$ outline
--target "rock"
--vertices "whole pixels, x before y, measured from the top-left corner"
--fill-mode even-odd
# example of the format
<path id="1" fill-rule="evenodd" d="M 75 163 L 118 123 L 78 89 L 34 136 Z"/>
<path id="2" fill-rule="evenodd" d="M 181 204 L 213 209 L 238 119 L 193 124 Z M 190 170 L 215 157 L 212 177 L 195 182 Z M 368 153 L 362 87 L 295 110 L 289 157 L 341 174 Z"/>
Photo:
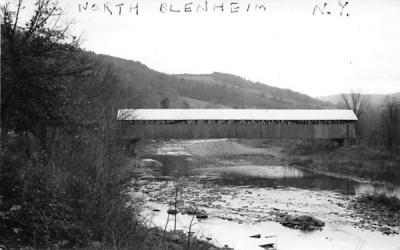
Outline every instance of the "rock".
<path id="1" fill-rule="evenodd" d="M 387 227 L 382 227 L 380 230 L 383 234 L 388 235 L 392 234 L 393 233 L 391 229 Z"/>
<path id="2" fill-rule="evenodd" d="M 206 237 L 206 241 L 207 240 L 209 241 L 213 239 L 210 237 Z"/>
<path id="3" fill-rule="evenodd" d="M 299 215 L 286 215 L 282 217 L 281 217 L 279 221 L 282 225 L 288 227 L 305 231 L 310 231 L 319 230 L 326 224 L 320 220 L 319 220 L 307 215 L 297 216 Z"/>
<path id="4" fill-rule="evenodd" d="M 207 219 L 208 217 L 208 215 L 206 214 L 197 214 L 196 217 L 198 219 Z"/>
<path id="5" fill-rule="evenodd" d="M 275 249 L 275 244 L 273 243 L 269 243 L 268 244 L 258 245 L 262 248 L 267 249 Z"/>
<path id="6" fill-rule="evenodd" d="M 249 236 L 252 238 L 261 238 L 261 235 L 260 234 L 256 234 L 256 235 Z"/>
<path id="7" fill-rule="evenodd" d="M 178 213 L 177 210 L 173 209 L 168 209 L 167 212 L 168 214 L 175 215 Z"/>

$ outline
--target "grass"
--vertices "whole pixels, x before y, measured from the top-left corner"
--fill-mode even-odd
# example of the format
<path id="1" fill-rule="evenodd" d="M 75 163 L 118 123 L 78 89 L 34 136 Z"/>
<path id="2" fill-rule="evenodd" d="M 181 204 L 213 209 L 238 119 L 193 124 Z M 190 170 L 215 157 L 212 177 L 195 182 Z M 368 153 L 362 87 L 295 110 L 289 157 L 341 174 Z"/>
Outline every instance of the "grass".
<path id="1" fill-rule="evenodd" d="M 395 184 L 400 184 L 400 157 L 394 154 L 364 146 L 358 145 L 347 147 L 336 147 L 332 145 L 324 144 L 314 144 L 294 143 L 296 144 L 290 145 L 285 150 L 290 159 L 291 164 L 300 166 L 316 170 L 324 171 L 364 178 L 375 181 L 380 181 L 389 182 Z"/>

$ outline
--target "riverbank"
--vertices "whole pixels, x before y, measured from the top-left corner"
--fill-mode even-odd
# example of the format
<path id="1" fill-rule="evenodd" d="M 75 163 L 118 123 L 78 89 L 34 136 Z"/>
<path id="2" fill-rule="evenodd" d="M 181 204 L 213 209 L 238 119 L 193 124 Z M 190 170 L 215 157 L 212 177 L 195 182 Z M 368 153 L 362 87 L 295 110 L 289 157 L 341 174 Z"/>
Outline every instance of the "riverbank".
<path id="1" fill-rule="evenodd" d="M 288 144 L 284 151 L 286 155 L 288 155 L 290 164 L 294 165 L 300 168 L 309 170 L 328 175 L 333 175 L 342 178 L 349 178 L 359 182 L 389 183 L 400 186 L 400 156 L 392 154 L 360 145 L 356 145 L 348 147 L 336 147 L 331 145 L 315 144 L 308 144 L 297 142 L 299 143 Z"/>
<path id="2" fill-rule="evenodd" d="M 142 225 L 138 225 L 137 231 L 135 235 L 136 239 L 134 245 L 135 249 L 146 250 L 160 250 L 158 249 L 174 250 L 229 250 L 229 248 L 223 247 L 217 247 L 205 240 L 197 239 L 199 238 L 192 236 L 188 241 L 188 235 L 181 230 L 177 230 L 176 232 L 170 231 L 165 232 L 161 228 L 153 227 L 149 227 Z M 6 250 L 20 249 L 25 250 L 57 249 L 74 250 L 112 250 L 116 249 L 125 250 L 130 250 L 133 248 L 122 248 L 118 246 L 108 245 L 104 245 L 98 241 L 93 241 L 85 247 L 80 247 L 76 246 L 72 248 L 65 247 L 61 244 L 54 244 L 49 248 L 39 248 L 31 246 L 25 246 L 15 245 L 15 242 L 6 242 L 8 249 L 3 249 Z M 0 246 L 3 244 L 1 241 Z"/>
<path id="3" fill-rule="evenodd" d="M 385 234 L 399 234 L 400 230 L 393 230 L 393 226 L 400 225 L 400 194 L 399 190 L 400 178 L 400 157 L 395 155 L 370 148 L 365 146 L 355 145 L 348 147 L 339 147 L 324 143 L 306 143 L 303 141 L 265 140 L 267 141 L 256 141 L 250 142 L 244 141 L 245 143 L 267 148 L 271 145 L 280 146 L 282 150 L 281 156 L 286 159 L 288 164 L 301 170 L 308 171 L 318 174 L 331 177 L 345 179 L 359 183 L 364 183 L 364 186 L 360 185 L 360 195 L 351 198 L 348 208 L 353 212 L 352 217 L 359 219 L 354 225 L 364 229 L 373 230 L 377 230 Z"/>

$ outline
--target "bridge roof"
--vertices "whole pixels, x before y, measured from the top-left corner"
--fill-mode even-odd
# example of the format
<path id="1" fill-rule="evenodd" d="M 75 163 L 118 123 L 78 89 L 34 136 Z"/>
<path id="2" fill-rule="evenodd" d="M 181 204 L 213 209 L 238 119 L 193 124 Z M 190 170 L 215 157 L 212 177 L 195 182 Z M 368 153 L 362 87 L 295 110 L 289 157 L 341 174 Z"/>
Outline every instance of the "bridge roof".
<path id="1" fill-rule="evenodd" d="M 118 112 L 118 120 L 188 120 L 267 120 L 294 121 L 315 120 L 328 121 L 335 120 L 356 121 L 357 117 L 352 110 L 337 109 L 333 110 L 323 109 L 244 109 L 120 109 Z"/>

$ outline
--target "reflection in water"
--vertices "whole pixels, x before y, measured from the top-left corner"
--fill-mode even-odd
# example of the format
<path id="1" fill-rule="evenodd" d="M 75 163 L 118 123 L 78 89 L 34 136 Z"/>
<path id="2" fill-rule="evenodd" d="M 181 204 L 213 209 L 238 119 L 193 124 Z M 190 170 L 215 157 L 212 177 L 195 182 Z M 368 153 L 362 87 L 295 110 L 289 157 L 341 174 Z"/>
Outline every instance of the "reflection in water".
<path id="1" fill-rule="evenodd" d="M 252 165 L 230 166 L 193 166 L 193 164 L 187 156 L 169 155 L 157 155 L 151 157 L 164 164 L 159 174 L 163 176 L 206 176 L 213 177 L 208 180 L 221 185 L 233 185 L 237 186 L 248 185 L 273 188 L 290 187 L 305 189 L 325 190 L 338 192 L 346 194 L 385 194 L 391 196 L 396 196 L 400 199 L 400 188 L 391 188 L 380 185 L 367 184 L 363 184 L 347 179 L 339 178 L 317 174 L 307 171 L 303 171 L 291 166 L 270 166 Z"/>
<path id="2" fill-rule="evenodd" d="M 225 185 L 250 185 L 260 187 L 276 188 L 287 187 L 291 187 L 305 189 L 313 189 L 334 191 L 349 194 L 354 194 L 354 188 L 355 182 L 349 180 L 314 174 L 310 172 L 302 171 L 291 167 L 279 166 L 281 167 L 273 166 L 258 166 L 252 169 L 251 165 L 248 168 L 252 170 L 244 174 L 240 174 L 246 171 L 247 166 L 243 166 L 239 171 L 225 172 L 222 178 L 215 180 L 218 184 Z M 256 169 L 262 170 L 258 175 Z"/>
<path id="3" fill-rule="evenodd" d="M 186 157 L 182 156 L 172 155 L 157 155 L 152 157 L 163 164 L 163 166 L 161 169 L 160 175 L 165 176 L 187 176 L 189 175 L 190 167 L 189 162 Z"/>
<path id="4" fill-rule="evenodd" d="M 202 168 L 194 170 L 193 172 L 199 172 L 203 174 L 211 173 L 218 174 L 222 177 L 232 176 L 241 177 L 254 177 L 270 179 L 275 179 L 296 178 L 300 178 L 304 177 L 304 172 L 293 167 L 277 166 L 260 166 L 248 165 L 246 166 L 238 166 L 220 167 Z"/>

